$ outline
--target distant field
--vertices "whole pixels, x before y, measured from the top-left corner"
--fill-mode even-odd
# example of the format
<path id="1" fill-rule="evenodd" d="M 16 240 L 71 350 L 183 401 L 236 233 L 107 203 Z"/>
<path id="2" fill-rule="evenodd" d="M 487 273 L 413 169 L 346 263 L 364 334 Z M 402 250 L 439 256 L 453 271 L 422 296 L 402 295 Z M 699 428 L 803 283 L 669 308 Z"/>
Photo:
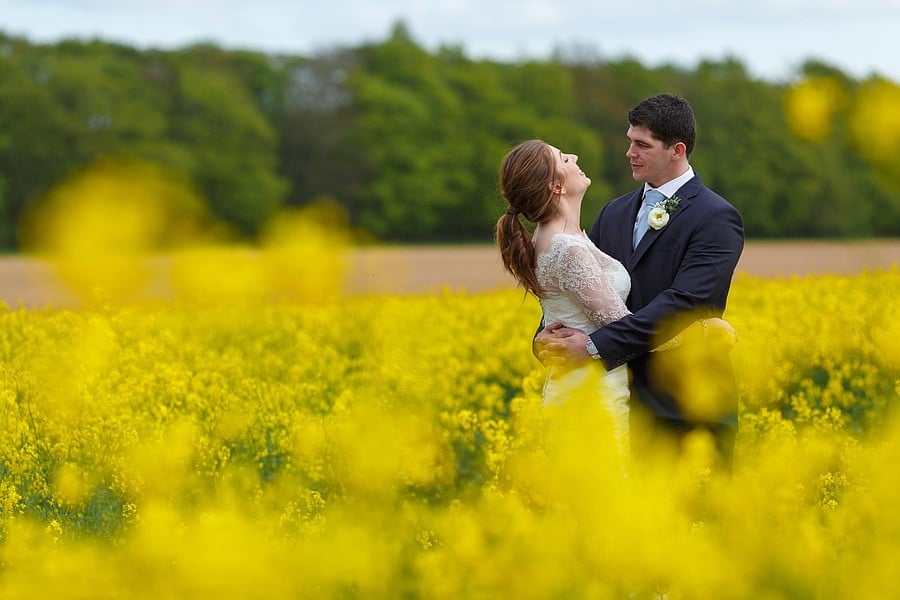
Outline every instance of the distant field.
<path id="1" fill-rule="evenodd" d="M 459 291 L 478 292 L 513 286 L 512 278 L 503 270 L 496 247 L 488 246 L 428 246 L 371 248 L 353 250 L 349 256 L 345 290 L 347 294 L 386 293 L 399 294 L 426 293 L 448 288 Z M 867 270 L 887 269 L 900 262 L 900 239 L 856 242 L 748 242 L 738 266 L 738 271 L 754 276 L 770 278 L 825 274 L 852 274 Z M 15 256 L 0 258 L 0 300 L 11 307 L 76 306 L 79 300 L 61 284 L 52 265 L 32 258 Z M 173 294 L 167 280 L 168 261 L 164 258 L 150 260 L 148 284 L 140 297 L 165 299 Z"/>
<path id="2" fill-rule="evenodd" d="M 492 246 L 473 247 L 425 247 L 370 250 L 354 254 L 348 287 L 353 291 L 414 292 L 441 288 L 445 285 L 475 291 L 479 291 L 514 285 L 512 278 L 503 270 L 497 249 Z M 900 240 L 880 240 L 874 242 L 753 242 L 746 245 L 737 270 L 753 276 L 769 278 L 824 274 L 853 274 L 865 270 L 890 268 L 894 264 L 900 263 Z"/>

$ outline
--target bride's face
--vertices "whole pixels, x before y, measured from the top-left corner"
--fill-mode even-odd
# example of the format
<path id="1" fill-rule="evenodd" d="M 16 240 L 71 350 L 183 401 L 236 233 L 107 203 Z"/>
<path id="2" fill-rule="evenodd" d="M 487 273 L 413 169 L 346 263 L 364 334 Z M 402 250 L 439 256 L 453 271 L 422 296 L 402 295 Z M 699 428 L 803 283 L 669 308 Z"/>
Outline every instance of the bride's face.
<path id="1" fill-rule="evenodd" d="M 578 155 L 564 153 L 560 149 L 550 146 L 550 149 L 556 160 L 557 166 L 557 172 L 560 176 L 562 189 L 564 193 L 572 194 L 583 193 L 591 183 L 591 181 L 580 168 L 577 163 L 578 159 Z"/>

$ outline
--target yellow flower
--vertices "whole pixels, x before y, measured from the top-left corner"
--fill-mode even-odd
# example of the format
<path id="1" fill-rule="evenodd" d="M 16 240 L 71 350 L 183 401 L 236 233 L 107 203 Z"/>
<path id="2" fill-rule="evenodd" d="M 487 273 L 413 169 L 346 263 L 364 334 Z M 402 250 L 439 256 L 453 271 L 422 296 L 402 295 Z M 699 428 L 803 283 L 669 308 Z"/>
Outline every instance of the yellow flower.
<path id="1" fill-rule="evenodd" d="M 270 598 L 294 598 L 314 589 L 319 596 L 554 597 L 720 597 L 876 597 L 896 580 L 893 532 L 900 529 L 900 516 L 884 510 L 900 499 L 893 466 L 900 462 L 900 418 L 893 415 L 899 392 L 896 327 L 884 322 L 884 310 L 900 293 L 900 269 L 887 272 L 784 280 L 735 279 L 726 317 L 742 335 L 730 354 L 741 395 L 740 424 L 733 477 L 716 476 L 714 440 L 702 429 L 685 436 L 678 451 L 638 463 L 622 458 L 609 433 L 609 415 L 590 393 L 550 410 L 540 404 L 545 373 L 529 348 L 540 306 L 514 289 L 492 293 L 383 296 L 315 302 L 297 292 L 266 301 L 241 285 L 216 287 L 219 302 L 143 305 L 74 311 L 0 310 L 0 555 L 3 597 L 123 596 L 248 597 L 264 588 Z M 717 371 L 709 346 L 662 364 L 656 375 L 680 386 L 684 412 L 701 420 L 719 418 Z M 220 275 L 264 274 L 270 259 L 261 254 Z M 267 277 L 252 276 L 265 289 Z"/>

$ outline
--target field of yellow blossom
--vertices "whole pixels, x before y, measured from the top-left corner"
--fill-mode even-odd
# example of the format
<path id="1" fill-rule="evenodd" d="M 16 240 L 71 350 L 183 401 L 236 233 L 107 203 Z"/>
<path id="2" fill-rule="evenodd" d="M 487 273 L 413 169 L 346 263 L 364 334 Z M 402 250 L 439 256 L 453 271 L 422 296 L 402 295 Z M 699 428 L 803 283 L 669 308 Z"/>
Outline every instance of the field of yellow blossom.
<path id="1" fill-rule="evenodd" d="M 554 413 L 541 408 L 542 370 L 529 348 L 540 309 L 519 291 L 342 298 L 299 293 L 265 297 L 225 286 L 206 296 L 188 289 L 179 301 L 129 304 L 100 296 L 79 310 L 0 309 L 0 597 L 7 598 L 701 598 L 872 598 L 889 596 L 900 584 L 894 562 L 900 547 L 900 486 L 894 469 L 900 461 L 900 324 L 891 314 L 900 293 L 898 268 L 856 275 L 767 280 L 738 277 L 725 315 L 741 335 L 732 353 L 743 395 L 734 476 L 725 479 L 704 468 L 709 440 L 691 436 L 678 456 L 633 471 L 619 461 L 597 399 L 577 397 Z M 228 267 L 255 273 L 252 289 L 259 287 L 272 256 L 231 254 Z M 194 253 L 185 263 L 209 274 L 214 255 Z"/>
<path id="2" fill-rule="evenodd" d="M 730 477 L 710 467 L 712 441 L 700 433 L 689 435 L 677 453 L 622 458 L 598 398 L 578 395 L 560 407 L 541 407 L 544 370 L 530 353 L 539 305 L 520 291 L 351 296 L 341 290 L 345 266 L 341 251 L 350 240 L 346 218 L 325 204 L 278 215 L 261 233 L 259 248 L 240 247 L 233 233 L 207 213 L 195 193 L 154 166 L 130 165 L 92 168 L 50 192 L 22 219 L 22 248 L 52 262 L 61 280 L 81 302 L 74 308 L 0 307 L 0 599 L 429 598 L 746 600 L 892 598 L 900 591 L 900 478 L 900 321 L 894 316 L 900 291 L 900 268 L 770 280 L 738 275 L 725 314 L 740 336 L 731 353 L 741 394 L 735 465 Z M 861 105 L 872 107 L 849 127 L 865 133 L 861 151 L 889 176 L 895 174 L 894 90 L 879 83 L 863 88 Z M 813 142 L 829 135 L 833 115 L 846 104 L 835 86 L 814 79 L 795 88 L 787 98 L 790 123 Z M 702 355 L 675 366 L 696 402 L 685 409 L 703 414 L 716 376 Z M 138 300 L 148 276 L 145 259 L 162 255 L 171 266 L 171 298 Z"/>

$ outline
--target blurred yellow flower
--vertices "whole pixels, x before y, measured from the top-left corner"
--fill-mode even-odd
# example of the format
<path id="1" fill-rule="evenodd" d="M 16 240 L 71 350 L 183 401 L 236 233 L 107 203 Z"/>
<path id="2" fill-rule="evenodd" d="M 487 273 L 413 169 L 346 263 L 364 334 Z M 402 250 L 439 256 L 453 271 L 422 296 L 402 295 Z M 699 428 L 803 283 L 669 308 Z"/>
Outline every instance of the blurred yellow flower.
<path id="1" fill-rule="evenodd" d="M 808 77 L 788 88 L 785 95 L 785 108 L 788 125 L 797 137 L 810 142 L 822 142 L 831 135 L 834 116 L 846 106 L 846 95 L 837 81 L 830 78 L 818 77 Z"/>
<path id="2" fill-rule="evenodd" d="M 202 203 L 184 180 L 154 165 L 134 161 L 102 160 L 64 182 L 38 203 L 24 219 L 21 233 L 24 249 L 46 257 L 56 265 L 63 280 L 88 301 L 97 297 L 114 300 L 135 294 L 146 282 L 145 260 L 149 253 L 178 245 L 197 235 L 206 220 Z"/>
<path id="3" fill-rule="evenodd" d="M 295 240 L 298 229 L 286 226 L 283 240 L 258 249 L 217 249 L 173 257 L 186 278 L 178 303 L 94 307 L 77 311 L 0 311 L 0 588 L 2 597 L 305 597 L 609 597 L 860 597 L 893 589 L 897 518 L 883 509 L 900 501 L 894 466 L 900 459 L 898 328 L 883 316 L 900 292 L 900 271 L 786 280 L 736 279 L 725 316 L 741 337 L 730 351 L 742 397 L 734 474 L 724 478 L 715 468 L 714 440 L 701 428 L 653 456 L 632 456 L 614 441 L 611 420 L 597 397 L 585 392 L 554 408 L 540 405 L 544 371 L 531 354 L 530 341 L 540 308 L 513 289 L 495 293 L 349 298 L 320 303 L 294 287 L 274 283 L 269 251 Z M 660 354 L 657 375 L 677 389 L 685 414 L 704 421 L 722 415 L 720 362 L 729 352 L 707 341 Z M 332 298 L 337 280 L 312 276 Z"/>
<path id="4" fill-rule="evenodd" d="M 875 79 L 863 83 L 856 92 L 850 123 L 851 132 L 856 146 L 861 155 L 879 166 L 890 169 L 891 174 L 896 174 L 896 157 L 900 150 L 900 112 L 897 107 L 900 106 L 900 85 L 887 80 Z"/>

